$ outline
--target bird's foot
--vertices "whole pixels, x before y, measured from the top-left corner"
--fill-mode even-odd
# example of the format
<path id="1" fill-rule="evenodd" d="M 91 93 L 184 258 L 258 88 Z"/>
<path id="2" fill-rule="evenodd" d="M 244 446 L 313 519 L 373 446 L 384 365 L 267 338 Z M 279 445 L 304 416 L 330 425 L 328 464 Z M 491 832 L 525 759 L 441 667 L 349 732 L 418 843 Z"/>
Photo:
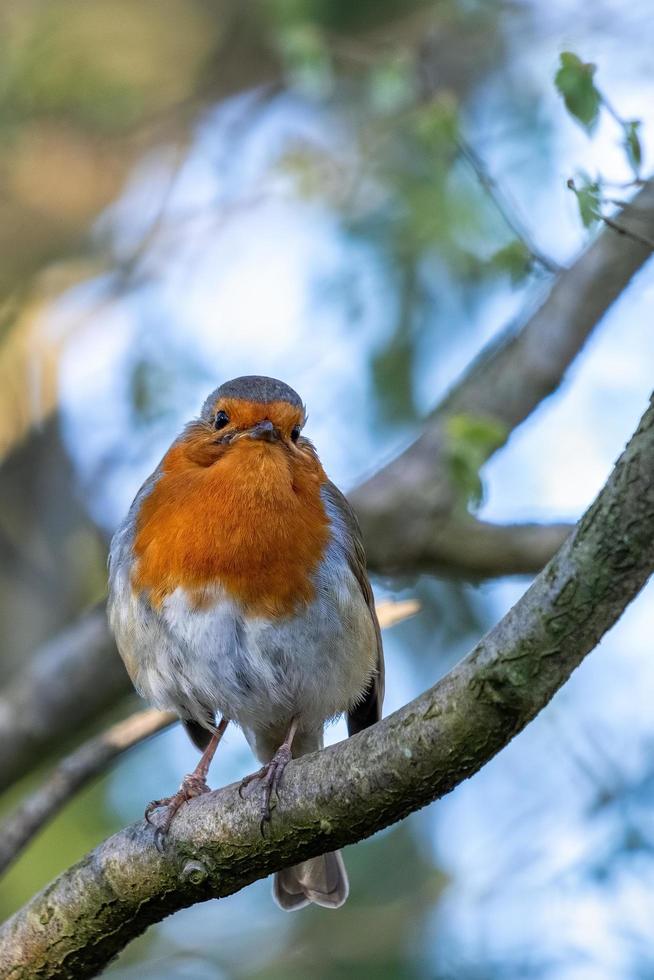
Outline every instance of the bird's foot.
<path id="1" fill-rule="evenodd" d="M 149 803 L 145 810 L 144 816 L 146 821 L 154 827 L 154 837 L 155 845 L 160 853 L 164 852 L 168 833 L 173 820 L 180 809 L 191 799 L 209 792 L 210 788 L 203 777 L 195 773 L 185 776 L 177 793 L 169 797 L 156 800 Z M 161 809 L 166 810 L 163 818 L 154 822 L 152 818 L 154 813 Z"/>
<path id="2" fill-rule="evenodd" d="M 273 793 L 278 797 L 278 791 L 285 768 L 292 758 L 291 747 L 284 743 L 277 751 L 271 760 L 255 772 L 245 777 L 239 787 L 239 794 L 243 797 L 243 792 L 252 782 L 263 781 L 263 796 L 261 804 L 261 817 L 260 828 L 262 836 L 265 836 L 265 825 L 271 821 L 271 800 Z"/>

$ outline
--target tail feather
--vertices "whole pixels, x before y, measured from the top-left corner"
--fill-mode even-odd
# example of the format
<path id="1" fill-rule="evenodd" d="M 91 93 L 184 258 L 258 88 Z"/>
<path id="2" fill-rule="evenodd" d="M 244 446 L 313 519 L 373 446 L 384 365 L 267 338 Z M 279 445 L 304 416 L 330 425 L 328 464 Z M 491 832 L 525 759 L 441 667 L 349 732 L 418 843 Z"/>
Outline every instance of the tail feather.
<path id="1" fill-rule="evenodd" d="M 300 909 L 311 903 L 327 908 L 340 908 L 346 901 L 349 891 L 348 877 L 341 854 L 336 851 L 303 862 L 275 874 L 273 885 L 273 898 L 280 908 L 290 911 Z"/>

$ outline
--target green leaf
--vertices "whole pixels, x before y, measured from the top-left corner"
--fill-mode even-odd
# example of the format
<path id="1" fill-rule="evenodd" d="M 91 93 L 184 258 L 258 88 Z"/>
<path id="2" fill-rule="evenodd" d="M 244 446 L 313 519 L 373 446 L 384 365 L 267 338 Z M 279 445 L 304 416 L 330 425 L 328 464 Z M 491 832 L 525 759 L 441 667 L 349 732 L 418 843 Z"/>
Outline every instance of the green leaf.
<path id="1" fill-rule="evenodd" d="M 475 416 L 463 413 L 449 417 L 445 425 L 445 433 L 447 441 L 446 453 L 451 477 L 466 503 L 477 507 L 483 501 L 483 486 L 479 474 L 480 469 L 489 456 L 505 442 L 507 437 L 507 427 L 495 419 L 483 416 Z"/>
<path id="2" fill-rule="evenodd" d="M 508 275 L 512 284 L 516 285 L 526 277 L 531 269 L 533 260 L 530 252 L 526 245 L 520 239 L 515 239 L 494 253 L 490 261 L 491 267 L 499 273 Z"/>
<path id="3" fill-rule="evenodd" d="M 602 98 L 593 81 L 596 67 L 593 63 L 584 63 L 578 56 L 571 52 L 563 52 L 560 56 L 560 66 L 555 76 L 555 84 L 565 103 L 568 112 L 590 133 L 594 130 L 598 119 Z"/>
<path id="4" fill-rule="evenodd" d="M 578 175 L 578 181 L 570 179 L 567 183 L 568 188 L 576 195 L 580 216 L 584 227 L 588 228 L 595 224 L 601 218 L 602 186 L 600 180 L 593 180 L 586 174 L 582 172 Z"/>
<path id="5" fill-rule="evenodd" d="M 625 135 L 623 144 L 628 160 L 637 179 L 640 175 L 640 170 L 642 163 L 642 150 L 639 135 L 639 131 L 641 124 L 641 120 L 632 120 L 625 123 Z"/>

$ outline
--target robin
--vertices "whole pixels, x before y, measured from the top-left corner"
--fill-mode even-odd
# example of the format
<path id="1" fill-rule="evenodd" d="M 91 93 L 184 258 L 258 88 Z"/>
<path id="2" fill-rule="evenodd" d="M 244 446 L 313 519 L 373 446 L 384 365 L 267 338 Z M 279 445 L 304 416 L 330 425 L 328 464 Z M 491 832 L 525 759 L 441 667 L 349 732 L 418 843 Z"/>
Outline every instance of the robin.
<path id="1" fill-rule="evenodd" d="M 301 434 L 307 416 L 299 395 L 285 383 L 268 377 L 246 376 L 226 382 L 207 397 L 198 420 L 189 423 L 141 488 L 111 543 L 109 615 L 119 650 L 136 689 L 156 707 L 176 711 L 202 755 L 194 772 L 186 776 L 175 796 L 152 802 L 145 811 L 148 821 L 160 807 L 154 842 L 162 849 L 173 818 L 185 801 L 209 790 L 206 779 L 214 753 L 230 721 L 240 726 L 263 767 L 243 780 L 242 787 L 259 780 L 262 788 L 262 829 L 271 816 L 271 798 L 290 759 L 322 748 L 324 723 L 346 712 L 350 736 L 381 718 L 384 654 L 357 520 L 346 498 L 326 476 L 313 444 Z M 274 875 L 273 896 L 281 909 L 298 909 L 310 903 L 338 909 L 349 895 L 347 874 L 339 851 L 300 863 Z"/>

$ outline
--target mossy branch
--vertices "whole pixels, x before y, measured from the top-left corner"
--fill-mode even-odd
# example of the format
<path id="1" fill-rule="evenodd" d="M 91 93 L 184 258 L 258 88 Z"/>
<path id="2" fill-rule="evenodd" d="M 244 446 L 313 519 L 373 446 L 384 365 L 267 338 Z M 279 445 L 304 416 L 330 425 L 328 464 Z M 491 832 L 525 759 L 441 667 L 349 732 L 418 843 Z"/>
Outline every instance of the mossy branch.
<path id="1" fill-rule="evenodd" d="M 170 913 L 200 901 L 226 896 L 286 865 L 362 839 L 440 797 L 477 771 L 519 732 L 550 699 L 647 581 L 654 563 L 654 409 L 651 405 L 603 490 L 565 543 L 515 606 L 457 667 L 434 687 L 369 730 L 328 749 L 289 764 L 268 839 L 260 838 L 257 800 L 241 800 L 234 785 L 191 802 L 178 817 L 165 855 L 154 848 L 151 828 L 140 822 L 114 835 L 36 896 L 0 929 L 0 976 L 18 980 L 30 978 L 81 978 L 93 976 L 134 937 Z"/>

